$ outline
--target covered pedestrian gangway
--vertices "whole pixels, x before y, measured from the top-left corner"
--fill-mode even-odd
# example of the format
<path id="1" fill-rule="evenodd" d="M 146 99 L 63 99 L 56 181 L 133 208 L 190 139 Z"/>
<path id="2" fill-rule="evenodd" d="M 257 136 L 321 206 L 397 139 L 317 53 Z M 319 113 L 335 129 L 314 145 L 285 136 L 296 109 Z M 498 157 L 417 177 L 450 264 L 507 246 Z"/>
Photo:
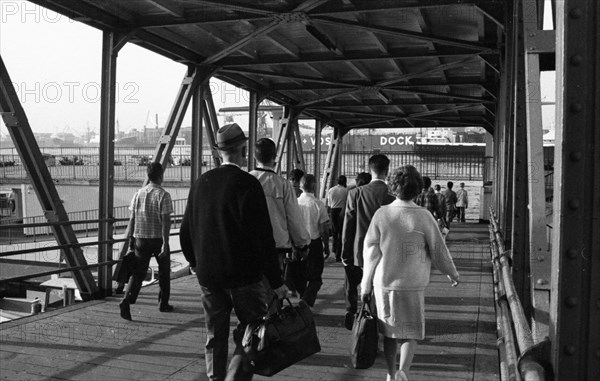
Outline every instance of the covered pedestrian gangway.
<path id="1" fill-rule="evenodd" d="M 67 217 L 3 62 L 0 62 L 0 110 L 47 217 L 83 296 L 89 299 L 111 295 L 113 211 L 115 108 L 115 85 L 119 49 L 131 42 L 188 66 L 161 138 L 157 143 L 154 159 L 164 163 L 174 144 L 186 110 L 191 102 L 193 131 L 192 182 L 200 176 L 203 128 L 212 148 L 218 123 L 207 81 L 213 76 L 250 91 L 249 162 L 253 163 L 253 145 L 256 139 L 258 106 L 265 98 L 285 106 L 284 116 L 276 138 L 280 172 L 304 166 L 297 120 L 302 117 L 316 119 L 315 136 L 318 140 L 324 125 L 335 128 L 324 173 L 320 173 L 320 145 L 315 146 L 315 168 L 304 168 L 322 177 L 320 192 L 324 192 L 338 172 L 342 138 L 352 129 L 477 126 L 485 128 L 493 137 L 487 187 L 491 190 L 492 244 L 495 262 L 502 263 L 502 277 L 514 286 L 515 293 L 500 287 L 497 305 L 510 302 L 518 348 L 520 372 L 528 378 L 533 374 L 560 379 L 600 379 L 600 342 L 600 225 L 599 221 L 600 157 L 600 2 L 580 0 L 419 0 L 252 0 L 223 1 L 215 0 L 30 0 L 103 31 L 100 167 L 99 280 L 93 278 Z M 540 72 L 556 70 L 556 133 L 551 223 L 547 222 L 544 184 Z M 213 159 L 218 166 L 221 157 L 213 148 Z M 512 342 L 512 333 L 505 333 L 503 341 Z M 504 375 L 520 376 L 506 367 Z"/>

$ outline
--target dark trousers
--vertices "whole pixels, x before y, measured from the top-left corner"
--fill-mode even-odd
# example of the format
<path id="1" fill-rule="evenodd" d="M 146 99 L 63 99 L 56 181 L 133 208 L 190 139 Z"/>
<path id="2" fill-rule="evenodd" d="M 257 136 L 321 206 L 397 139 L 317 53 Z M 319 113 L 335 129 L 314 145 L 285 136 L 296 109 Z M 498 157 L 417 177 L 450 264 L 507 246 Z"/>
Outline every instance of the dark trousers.
<path id="1" fill-rule="evenodd" d="M 242 346 L 242 340 L 247 324 L 265 315 L 267 311 L 266 289 L 262 281 L 234 289 L 212 289 L 201 286 L 201 300 L 205 313 L 206 339 L 205 350 L 206 370 L 209 380 L 220 380 L 243 381 L 252 379 L 253 374 Z M 230 327 L 230 316 L 232 308 L 240 322 L 232 334 L 236 346 L 231 361 L 227 367 L 229 333 Z"/>
<path id="2" fill-rule="evenodd" d="M 284 279 L 285 283 L 289 290 L 297 292 L 299 296 L 302 296 L 306 289 L 307 271 L 306 260 L 301 261 L 297 260 L 295 261 L 285 263 L 284 275 Z"/>
<path id="3" fill-rule="evenodd" d="M 465 215 L 466 212 L 465 207 L 456 207 L 457 216 L 457 220 L 461 222 L 466 222 Z"/>
<path id="4" fill-rule="evenodd" d="M 309 253 L 307 258 L 304 262 L 306 267 L 306 275 L 307 284 L 303 293 L 302 292 L 301 297 L 310 307 L 314 306 L 318 292 L 322 285 L 322 275 L 324 267 L 323 248 L 323 242 L 321 238 L 319 238 L 311 241 Z"/>
<path id="5" fill-rule="evenodd" d="M 363 271 L 361 267 L 352 265 L 344 266 L 346 276 L 345 283 L 345 291 L 346 307 L 346 311 L 353 314 L 357 312 L 358 298 L 358 289 L 357 289 L 361 282 L 363 274 Z"/>
<path id="6" fill-rule="evenodd" d="M 341 208 L 331 208 L 331 216 L 333 235 L 333 250 L 335 254 L 335 259 L 341 259 L 342 243 L 342 234 L 343 222 L 344 216 L 342 212 L 344 210 Z"/>
<path id="7" fill-rule="evenodd" d="M 454 218 L 455 212 L 454 208 L 447 208 L 446 219 L 448 229 L 450 228 L 450 224 L 453 220 Z"/>
<path id="8" fill-rule="evenodd" d="M 164 306 L 168 305 L 170 294 L 170 253 L 161 258 L 157 257 L 161 250 L 164 241 L 160 238 L 156 239 L 151 239 L 135 238 L 135 268 L 130 278 L 124 293 L 124 300 L 128 300 L 131 305 L 135 303 L 139 294 L 143 281 L 146 277 L 147 271 L 151 257 L 155 257 L 159 267 L 159 272 L 158 276 L 159 282 L 159 294 L 158 298 L 160 306 Z"/>

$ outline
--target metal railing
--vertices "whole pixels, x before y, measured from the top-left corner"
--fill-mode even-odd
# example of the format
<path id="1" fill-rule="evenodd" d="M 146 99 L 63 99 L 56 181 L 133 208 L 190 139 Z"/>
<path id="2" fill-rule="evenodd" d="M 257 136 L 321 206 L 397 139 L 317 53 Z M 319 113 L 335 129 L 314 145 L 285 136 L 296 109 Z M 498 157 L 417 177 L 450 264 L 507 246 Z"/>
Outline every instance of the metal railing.
<path id="1" fill-rule="evenodd" d="M 18 243 L 22 244 L 33 243 L 43 243 L 43 245 L 34 245 L 34 247 L 22 248 L 27 245 L 14 245 L 4 238 L 1 242 L 11 250 L 0 251 L 0 258 L 61 250 L 67 248 L 97 247 L 106 244 L 117 244 L 125 241 L 125 238 L 114 238 L 110 240 L 102 241 L 97 240 L 61 245 L 56 244 L 51 235 L 51 226 L 71 225 L 75 231 L 80 233 L 78 238 L 84 234 L 87 238 L 90 231 L 97 231 L 99 222 L 112 221 L 114 228 L 125 228 L 129 220 L 127 206 L 115 208 L 115 217 L 107 220 L 94 219 L 84 220 L 73 218 L 84 216 L 98 215 L 98 210 L 90 211 L 69 213 L 69 221 L 57 222 L 37 221 L 45 217 L 32 217 L 26 223 L 0 225 L 0 232 L 19 230 L 30 230 L 36 233 L 30 236 L 22 238 Z M 63 266 L 57 254 L 56 258 L 58 263 L 47 261 L 48 265 L 57 265 L 61 268 L 52 271 L 35 272 L 25 275 L 0 279 L 0 284 L 19 281 L 68 272 L 81 269 L 115 265 L 121 261 L 120 259 L 105 262 L 89 264 L 84 266 L 74 267 Z M 174 212 L 171 216 L 172 223 L 171 230 L 178 229 L 182 220 L 187 201 L 186 199 L 173 200 Z M 172 250 L 172 254 L 180 253 L 182 250 Z M 179 232 L 171 232 L 171 236 L 179 235 Z M 117 251 L 112 252 L 118 255 Z"/>
<path id="2" fill-rule="evenodd" d="M 490 207 L 490 245 L 491 257 L 493 265 L 494 291 L 496 305 L 497 323 L 499 331 L 498 342 L 501 358 L 501 380 L 510 380 L 542 381 L 546 379 L 546 370 L 542 364 L 540 352 L 548 348 L 549 342 L 546 340 L 538 344 L 534 343 L 532 332 L 527 320 L 512 278 L 512 260 L 505 248 L 504 241 L 498 226 L 493 208 Z M 515 336 L 517 346 L 515 346 Z"/>
<path id="3" fill-rule="evenodd" d="M 45 215 L 19 218 L 5 218 L 0 223 L 0 244 L 11 244 L 17 242 L 31 242 L 48 241 L 52 233 L 51 225 L 47 224 Z M 73 229 L 79 237 L 89 237 L 98 231 L 98 209 L 72 212 L 67 213 L 68 219 Z M 129 215 L 129 206 L 121 206 L 113 209 L 113 226 L 116 230 L 127 227 Z M 183 215 L 187 203 L 187 199 L 181 199 L 173 201 L 174 215 Z"/>
<path id="4" fill-rule="evenodd" d="M 389 168 L 395 168 L 407 164 L 414 165 L 423 175 L 436 179 L 461 180 L 480 180 L 484 179 L 486 160 L 482 154 L 470 153 L 446 153 L 437 151 L 387 152 L 381 152 L 388 156 L 391 162 Z M 99 155 L 88 151 L 69 151 L 77 148 L 53 149 L 60 150 L 60 154 L 53 154 L 45 160 L 52 178 L 82 181 L 97 181 L 99 177 Z M 146 165 L 150 162 L 153 152 L 148 149 L 123 149 L 115 151 L 114 166 L 114 181 L 137 181 L 146 179 Z M 342 153 L 340 173 L 352 178 L 359 172 L 369 172 L 368 161 L 373 151 L 347 151 Z M 14 152 L 0 154 L 0 179 L 8 179 L 27 180 L 27 174 L 18 154 Z M 189 181 L 191 174 L 189 155 L 179 154 L 172 156 L 172 161 L 164 175 L 165 181 Z M 307 173 L 314 172 L 314 154 L 312 150 L 303 152 Z M 211 154 L 202 154 L 203 171 L 211 170 L 214 166 Z M 327 152 L 322 152 L 321 157 L 321 174 L 325 169 Z M 42 151 L 49 151 L 43 147 Z"/>

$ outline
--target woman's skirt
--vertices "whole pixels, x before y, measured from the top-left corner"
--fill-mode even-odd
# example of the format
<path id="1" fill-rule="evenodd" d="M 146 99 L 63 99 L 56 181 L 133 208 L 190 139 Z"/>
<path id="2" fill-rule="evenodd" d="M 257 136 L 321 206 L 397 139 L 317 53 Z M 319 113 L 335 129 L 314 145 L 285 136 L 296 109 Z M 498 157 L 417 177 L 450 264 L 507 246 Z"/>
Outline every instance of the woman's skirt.
<path id="1" fill-rule="evenodd" d="M 405 291 L 385 290 L 380 288 L 374 287 L 373 291 L 376 305 L 379 331 L 385 336 L 390 338 L 423 340 L 425 332 L 424 303 L 424 291 Z"/>

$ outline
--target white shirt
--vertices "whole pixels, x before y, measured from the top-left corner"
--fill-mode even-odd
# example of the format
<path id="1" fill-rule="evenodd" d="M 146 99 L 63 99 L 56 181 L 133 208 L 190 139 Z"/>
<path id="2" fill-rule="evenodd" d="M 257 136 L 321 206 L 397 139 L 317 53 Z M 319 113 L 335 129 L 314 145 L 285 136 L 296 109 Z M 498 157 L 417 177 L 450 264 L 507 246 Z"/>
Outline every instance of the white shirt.
<path id="1" fill-rule="evenodd" d="M 311 240 L 321 238 L 320 229 L 321 224 L 326 223 L 329 219 L 326 208 L 323 202 L 315 197 L 313 193 L 309 193 L 305 191 L 298 198 L 298 203 L 302 212 L 307 229 Z"/>
<path id="2" fill-rule="evenodd" d="M 348 192 L 347 188 L 339 184 L 328 190 L 327 195 L 327 203 L 330 208 L 344 208 L 345 206 Z"/>

